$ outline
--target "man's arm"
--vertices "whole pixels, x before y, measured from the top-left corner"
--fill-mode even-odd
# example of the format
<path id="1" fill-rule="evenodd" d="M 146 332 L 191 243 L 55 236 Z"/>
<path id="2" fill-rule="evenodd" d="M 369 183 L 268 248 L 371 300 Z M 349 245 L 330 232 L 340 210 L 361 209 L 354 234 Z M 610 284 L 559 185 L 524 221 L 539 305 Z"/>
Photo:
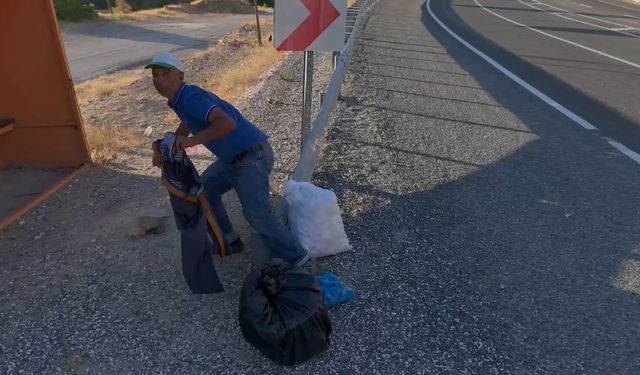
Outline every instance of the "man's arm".
<path id="1" fill-rule="evenodd" d="M 181 122 L 178 126 L 175 131 L 175 135 L 176 134 L 178 139 L 180 139 L 180 137 L 187 137 L 190 133 L 185 123 Z M 152 159 L 152 165 L 160 167 L 162 164 L 162 160 L 160 152 L 156 152 L 155 148 L 153 148 L 154 152 Z"/>
<path id="2" fill-rule="evenodd" d="M 178 147 L 183 149 L 197 145 L 207 143 L 216 140 L 224 138 L 230 134 L 235 130 L 236 126 L 235 122 L 223 111 L 218 108 L 214 108 L 209 114 L 208 119 L 208 127 L 193 137 L 178 136 L 177 143 Z"/>
<path id="3" fill-rule="evenodd" d="M 181 136 L 185 137 L 189 136 L 190 133 L 185 123 L 183 122 L 181 122 L 175 131 L 175 134 Z"/>

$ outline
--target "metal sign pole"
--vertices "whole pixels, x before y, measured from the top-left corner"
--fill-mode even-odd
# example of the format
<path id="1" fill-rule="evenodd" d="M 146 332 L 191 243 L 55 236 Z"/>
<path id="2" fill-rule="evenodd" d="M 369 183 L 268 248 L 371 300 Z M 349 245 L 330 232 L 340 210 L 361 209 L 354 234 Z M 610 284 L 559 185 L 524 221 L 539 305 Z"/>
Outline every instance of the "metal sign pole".
<path id="1" fill-rule="evenodd" d="M 312 97 L 313 75 L 313 63 L 314 51 L 304 51 L 304 61 L 303 92 L 303 105 L 301 129 L 300 148 L 300 154 L 302 154 L 303 149 L 309 134 L 310 130 Z"/>
<path id="2" fill-rule="evenodd" d="M 332 71 L 335 71 L 337 64 L 338 59 L 340 55 L 340 52 L 338 51 L 334 51 L 332 52 L 331 67 Z"/>

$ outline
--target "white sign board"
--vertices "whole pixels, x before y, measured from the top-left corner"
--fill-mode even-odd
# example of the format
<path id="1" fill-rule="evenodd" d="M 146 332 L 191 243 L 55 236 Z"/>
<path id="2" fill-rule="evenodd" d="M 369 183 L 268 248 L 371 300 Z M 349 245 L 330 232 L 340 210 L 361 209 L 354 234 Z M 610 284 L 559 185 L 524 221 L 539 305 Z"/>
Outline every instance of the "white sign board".
<path id="1" fill-rule="evenodd" d="M 275 0 L 274 31 L 274 46 L 281 51 L 340 51 L 344 46 L 346 27 L 346 16 L 347 4 L 346 0 Z"/>

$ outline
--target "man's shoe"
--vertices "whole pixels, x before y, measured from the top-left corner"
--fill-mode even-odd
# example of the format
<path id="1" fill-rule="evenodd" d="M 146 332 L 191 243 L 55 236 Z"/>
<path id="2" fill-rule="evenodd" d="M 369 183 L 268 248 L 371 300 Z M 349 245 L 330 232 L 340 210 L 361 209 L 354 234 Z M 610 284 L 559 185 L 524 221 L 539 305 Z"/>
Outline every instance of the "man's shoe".
<path id="1" fill-rule="evenodd" d="M 296 267 L 301 267 L 305 265 L 310 259 L 308 253 L 305 253 L 305 255 L 293 265 Z"/>

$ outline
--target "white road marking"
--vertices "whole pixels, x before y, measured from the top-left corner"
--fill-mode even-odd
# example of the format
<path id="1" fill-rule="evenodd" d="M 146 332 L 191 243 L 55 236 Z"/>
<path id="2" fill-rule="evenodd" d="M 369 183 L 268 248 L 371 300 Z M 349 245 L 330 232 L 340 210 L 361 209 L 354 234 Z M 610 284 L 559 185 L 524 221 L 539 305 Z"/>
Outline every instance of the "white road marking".
<path id="1" fill-rule="evenodd" d="M 622 5 L 616 4 L 601 0 L 598 0 L 599 2 L 613 6 L 630 10 L 636 11 L 640 11 L 640 9 L 639 8 L 635 8 L 627 7 Z"/>
<path id="2" fill-rule="evenodd" d="M 636 163 L 640 164 L 640 154 L 637 153 L 618 142 L 613 140 L 606 137 L 604 137 L 607 142 L 619 151 L 636 162 Z"/>
<path id="3" fill-rule="evenodd" d="M 601 19 L 599 18 L 587 15 L 577 14 L 574 13 L 558 7 L 545 3 L 541 1 L 536 2 L 547 7 L 572 14 L 581 16 L 582 17 L 596 20 L 600 22 L 622 27 L 631 27 L 628 25 Z"/>
<path id="4" fill-rule="evenodd" d="M 535 96 L 584 128 L 588 130 L 598 130 L 598 128 L 583 118 L 566 108 L 531 85 L 503 66 L 495 60 L 476 48 L 453 31 L 440 20 L 434 13 L 431 8 L 431 0 L 427 0 L 427 9 L 432 18 L 449 34 L 463 45 L 495 68 L 510 79 L 528 91 Z M 640 165 L 640 154 L 633 151 L 622 144 L 606 137 L 603 137 L 609 144 L 623 154 Z M 482 5 L 478 4 L 483 9 Z"/>
<path id="5" fill-rule="evenodd" d="M 583 45 L 551 34 L 518 22 L 496 13 L 488 9 L 478 2 L 478 0 L 474 0 L 475 3 L 484 10 L 506 21 L 525 28 L 527 29 L 546 36 L 586 50 L 622 63 L 640 69 L 640 64 L 638 64 L 606 53 Z"/>
<path id="6" fill-rule="evenodd" d="M 430 14 L 433 18 L 441 27 L 462 44 L 509 78 L 541 100 L 552 107 L 584 128 L 588 130 L 598 130 L 595 126 L 540 91 L 528 83 L 487 55 L 473 46 L 468 42 L 454 32 L 441 21 L 433 12 L 431 8 L 431 0 L 427 0 L 427 8 Z"/>
<path id="7" fill-rule="evenodd" d="M 594 27 L 604 29 L 613 32 L 633 37 L 640 38 L 640 35 L 629 33 L 624 32 L 624 30 L 636 30 L 632 27 L 614 28 L 610 28 L 603 26 L 584 21 L 579 20 L 574 18 L 568 17 L 557 12 L 551 12 L 546 10 L 527 3 L 521 0 L 518 0 L 519 3 L 533 9 L 539 10 L 539 11 L 554 15 L 558 17 Z M 573 12 L 572 15 L 576 15 Z"/>

